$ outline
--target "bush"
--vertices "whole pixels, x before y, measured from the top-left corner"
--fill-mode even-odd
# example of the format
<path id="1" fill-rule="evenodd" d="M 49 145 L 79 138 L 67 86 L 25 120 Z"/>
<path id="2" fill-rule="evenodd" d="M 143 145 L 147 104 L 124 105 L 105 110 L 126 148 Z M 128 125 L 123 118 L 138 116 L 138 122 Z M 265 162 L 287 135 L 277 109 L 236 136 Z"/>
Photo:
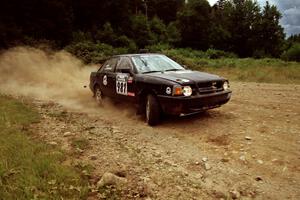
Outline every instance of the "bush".
<path id="1" fill-rule="evenodd" d="M 120 47 L 127 48 L 129 52 L 133 53 L 137 51 L 138 48 L 137 47 L 134 41 L 128 38 L 127 36 L 123 35 L 118 37 L 117 37 L 115 41 L 115 45 L 116 47 Z"/>
<path id="2" fill-rule="evenodd" d="M 147 49 L 152 53 L 161 53 L 165 50 L 167 50 L 171 49 L 171 46 L 169 44 L 165 44 L 159 43 L 160 44 L 146 46 L 146 50 Z"/>
<path id="3" fill-rule="evenodd" d="M 237 54 L 236 56 L 235 54 L 230 52 L 226 52 L 221 50 L 212 49 L 208 49 L 206 52 L 208 58 L 212 59 L 227 58 L 237 58 Z"/>
<path id="4" fill-rule="evenodd" d="M 85 41 L 92 41 L 92 37 L 91 33 L 87 32 L 77 31 L 78 32 L 73 32 L 72 35 L 73 40 L 71 41 L 74 43 Z"/>
<path id="5" fill-rule="evenodd" d="M 295 61 L 300 62 L 300 43 L 294 43 L 288 50 L 284 52 L 281 56 L 282 59 L 288 61 Z"/>
<path id="6" fill-rule="evenodd" d="M 86 63 L 101 63 L 105 61 L 108 58 L 113 55 L 120 54 L 124 54 L 129 52 L 130 50 L 129 49 L 124 47 L 116 48 L 115 48 L 110 45 L 102 43 L 94 43 L 90 41 L 84 41 L 86 42 L 81 42 L 72 44 L 66 47 L 65 49 L 69 52 L 82 60 Z"/>

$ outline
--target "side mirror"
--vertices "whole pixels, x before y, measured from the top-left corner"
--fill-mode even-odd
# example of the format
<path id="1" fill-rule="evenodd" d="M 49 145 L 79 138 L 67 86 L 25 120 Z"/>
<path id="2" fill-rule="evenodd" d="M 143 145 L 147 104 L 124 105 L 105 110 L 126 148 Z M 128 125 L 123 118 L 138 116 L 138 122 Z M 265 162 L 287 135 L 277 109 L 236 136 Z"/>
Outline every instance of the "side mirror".
<path id="1" fill-rule="evenodd" d="M 181 66 L 185 69 L 188 69 L 187 65 L 183 65 Z"/>

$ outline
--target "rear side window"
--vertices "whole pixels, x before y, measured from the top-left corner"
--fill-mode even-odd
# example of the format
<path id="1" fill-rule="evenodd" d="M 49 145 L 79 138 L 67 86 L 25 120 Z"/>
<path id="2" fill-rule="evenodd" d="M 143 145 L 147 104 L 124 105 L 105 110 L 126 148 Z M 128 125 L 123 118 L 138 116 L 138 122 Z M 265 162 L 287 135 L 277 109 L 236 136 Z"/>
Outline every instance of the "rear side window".
<path id="1" fill-rule="evenodd" d="M 111 58 L 111 59 L 105 62 L 101 70 L 101 72 L 113 72 L 116 66 L 119 59 L 120 58 Z"/>
<path id="2" fill-rule="evenodd" d="M 133 70 L 133 67 L 129 58 L 127 57 L 122 57 L 119 62 L 116 68 L 116 72 L 121 72 L 121 69 L 129 69 Z"/>

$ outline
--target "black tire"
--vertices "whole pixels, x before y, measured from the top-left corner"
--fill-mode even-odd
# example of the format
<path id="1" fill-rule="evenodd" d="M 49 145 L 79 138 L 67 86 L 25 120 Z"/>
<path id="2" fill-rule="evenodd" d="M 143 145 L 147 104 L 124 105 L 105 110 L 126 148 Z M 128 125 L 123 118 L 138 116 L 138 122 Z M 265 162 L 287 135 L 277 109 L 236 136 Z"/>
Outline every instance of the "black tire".
<path id="1" fill-rule="evenodd" d="M 97 103 L 97 104 L 102 106 L 103 104 L 103 99 L 104 97 L 102 92 L 99 86 L 95 86 L 94 92 L 94 96 Z"/>
<path id="2" fill-rule="evenodd" d="M 146 99 L 145 109 L 146 123 L 147 121 L 148 125 L 153 126 L 158 124 L 160 120 L 161 112 L 160 106 L 157 100 L 154 95 L 149 94 Z"/>

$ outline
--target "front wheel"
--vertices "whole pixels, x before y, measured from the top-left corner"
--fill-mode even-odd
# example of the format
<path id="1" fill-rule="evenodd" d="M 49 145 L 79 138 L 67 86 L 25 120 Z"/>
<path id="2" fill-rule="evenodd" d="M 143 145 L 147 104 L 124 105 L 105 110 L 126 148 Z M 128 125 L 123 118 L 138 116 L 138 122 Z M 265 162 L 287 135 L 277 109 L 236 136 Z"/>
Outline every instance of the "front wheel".
<path id="1" fill-rule="evenodd" d="M 146 123 L 147 121 L 148 125 L 153 126 L 159 123 L 161 111 L 160 110 L 160 106 L 157 100 L 154 96 L 150 94 L 150 95 L 147 96 L 146 105 Z"/>

